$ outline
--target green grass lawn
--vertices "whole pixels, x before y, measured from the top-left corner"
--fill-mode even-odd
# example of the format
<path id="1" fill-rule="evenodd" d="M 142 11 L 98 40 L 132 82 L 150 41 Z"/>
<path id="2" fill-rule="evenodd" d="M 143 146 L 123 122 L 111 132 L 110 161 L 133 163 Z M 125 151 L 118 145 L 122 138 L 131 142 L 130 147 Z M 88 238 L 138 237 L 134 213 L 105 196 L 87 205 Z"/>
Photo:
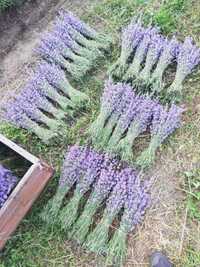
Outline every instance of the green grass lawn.
<path id="1" fill-rule="evenodd" d="M 78 267 L 89 266 L 97 266 L 95 256 L 85 253 L 74 245 L 67 241 L 64 235 L 57 229 L 47 230 L 40 219 L 39 214 L 46 202 L 53 194 L 55 190 L 64 153 L 68 145 L 77 142 L 83 143 L 86 137 L 86 129 L 98 114 L 100 98 L 102 91 L 107 69 L 119 54 L 119 43 L 120 31 L 123 25 L 127 24 L 134 15 L 143 14 L 143 18 L 146 23 L 152 22 L 160 27 L 162 32 L 167 35 L 171 35 L 176 32 L 180 39 L 190 34 L 200 47 L 200 2 L 189 0 L 178 0 L 164 1 L 156 0 L 152 1 L 144 0 L 105 0 L 93 5 L 91 3 L 91 9 L 82 17 L 92 25 L 100 23 L 98 28 L 104 28 L 106 32 L 112 35 L 115 41 L 114 49 L 108 59 L 100 64 L 92 74 L 87 77 L 80 83 L 74 85 L 89 94 L 91 100 L 86 109 L 79 117 L 75 124 L 71 127 L 66 126 L 65 133 L 49 146 L 42 144 L 36 137 L 32 136 L 23 130 L 15 129 L 7 125 L 0 125 L 0 131 L 8 137 L 20 143 L 27 149 L 36 155 L 41 156 L 49 162 L 53 164 L 57 172 L 53 180 L 40 198 L 34 205 L 31 211 L 23 221 L 2 253 L 0 267 L 55 267 L 74 266 Z M 183 241 L 181 253 L 174 251 L 173 258 L 177 266 L 194 267 L 200 266 L 200 254 L 198 251 L 198 245 L 193 235 L 198 233 L 199 237 L 200 222 L 199 205 L 200 197 L 199 192 L 200 184 L 199 171 L 200 167 L 196 164 L 200 159 L 200 72 L 193 74 L 188 80 L 185 85 L 185 89 L 184 104 L 187 109 L 184 118 L 184 126 L 172 137 L 171 137 L 167 144 L 162 146 L 161 154 L 170 154 L 171 150 L 181 156 L 175 160 L 179 160 L 179 165 L 188 166 L 188 168 L 183 167 L 182 171 L 177 174 L 180 178 L 182 183 L 180 187 L 185 197 L 185 199 L 179 206 L 187 209 L 186 224 L 191 234 L 191 238 L 187 239 L 186 245 Z M 129 266 L 141 266 L 139 265 L 126 265 Z M 176 213 L 179 214 L 179 208 Z"/>

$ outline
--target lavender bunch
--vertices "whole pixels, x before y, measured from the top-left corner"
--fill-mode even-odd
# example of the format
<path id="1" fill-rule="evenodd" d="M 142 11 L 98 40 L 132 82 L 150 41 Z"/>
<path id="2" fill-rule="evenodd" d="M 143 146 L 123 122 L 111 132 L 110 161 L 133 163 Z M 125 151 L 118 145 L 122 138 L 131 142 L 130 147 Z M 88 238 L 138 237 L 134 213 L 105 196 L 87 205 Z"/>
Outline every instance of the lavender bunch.
<path id="1" fill-rule="evenodd" d="M 46 60 L 59 65 L 70 73 L 73 78 L 78 80 L 83 76 L 85 75 L 87 71 L 91 68 L 91 64 L 87 59 L 77 55 L 69 48 L 57 37 L 53 34 L 48 33 L 43 38 L 39 46 L 36 51 L 40 56 Z"/>
<path id="2" fill-rule="evenodd" d="M 135 94 L 133 90 L 132 95 L 132 97 L 130 97 L 131 101 L 130 100 L 130 104 L 127 109 L 122 115 L 119 119 L 117 124 L 111 136 L 107 146 L 107 150 L 112 153 L 117 153 L 117 147 L 120 141 L 134 119 L 137 114 L 139 109 L 139 105 L 140 105 L 142 100 L 141 97 L 141 96 Z"/>
<path id="3" fill-rule="evenodd" d="M 147 208 L 149 207 L 150 201 L 150 197 L 148 193 L 149 185 L 142 184 L 138 175 L 134 177 L 130 174 L 128 181 L 127 191 L 125 203 L 124 208 L 124 212 L 121 221 L 120 226 L 115 232 L 112 238 L 109 242 L 108 246 L 106 262 L 108 265 L 116 263 L 117 265 L 122 266 L 126 255 L 126 247 L 127 237 L 130 232 L 134 230 L 137 225 L 142 222 Z"/>
<path id="4" fill-rule="evenodd" d="M 127 190 L 127 183 L 131 176 L 134 181 L 134 172 L 135 171 L 130 168 L 125 168 L 118 172 L 118 174 L 117 183 L 113 189 L 107 201 L 106 208 L 104 212 L 103 216 L 101 220 L 97 225 L 93 232 L 89 234 L 85 243 L 85 245 L 90 251 L 99 253 L 100 252 L 105 248 L 108 241 L 109 235 L 109 229 L 113 222 L 116 217 L 124 206 L 125 200 L 126 200 Z"/>
<path id="5" fill-rule="evenodd" d="M 38 90 L 44 96 L 49 98 L 58 104 L 63 110 L 67 112 L 71 112 L 71 109 L 75 107 L 75 105 L 70 99 L 65 96 L 61 95 L 54 87 L 50 85 L 44 75 L 38 70 L 30 81 L 30 84 Z"/>
<path id="6" fill-rule="evenodd" d="M 163 75 L 166 69 L 169 65 L 175 61 L 178 55 L 180 47 L 180 45 L 175 36 L 172 36 L 174 37 L 170 40 L 165 40 L 163 49 L 157 64 L 155 69 L 152 74 L 151 79 L 150 81 L 153 86 L 153 90 L 154 92 L 158 91 L 158 92 L 162 90 L 163 88 Z"/>
<path id="7" fill-rule="evenodd" d="M 90 31 L 88 25 L 84 24 L 83 22 L 79 21 L 73 15 L 68 12 L 61 10 L 60 14 L 60 18 L 64 21 L 65 25 L 68 26 L 68 30 L 71 36 L 76 42 L 89 49 L 93 50 L 93 52 L 99 54 L 97 55 L 101 55 L 103 53 L 99 50 L 102 49 L 109 50 L 111 42 L 111 40 L 106 37 L 105 38 L 107 40 L 101 41 L 100 40 L 100 39 L 94 39 L 95 35 L 96 35 L 97 38 L 97 35 L 101 38 L 104 36 L 99 34 L 95 34 L 95 32 L 90 27 Z M 93 37 L 90 36 L 93 35 Z"/>
<path id="8" fill-rule="evenodd" d="M 59 13 L 59 14 L 64 21 L 69 24 L 78 32 L 88 39 L 93 41 L 97 43 L 98 47 L 107 50 L 110 48 L 111 40 L 109 37 L 101 33 L 96 32 L 95 30 L 75 16 L 70 12 L 62 9 Z"/>
<path id="9" fill-rule="evenodd" d="M 86 147 L 80 147 L 76 145 L 72 145 L 69 149 L 65 156 L 64 162 L 63 164 L 60 178 L 58 188 L 53 198 L 49 200 L 41 215 L 42 219 L 47 223 L 51 225 L 59 221 L 58 215 L 59 215 L 62 204 L 65 197 L 74 184 L 79 181 L 82 176 L 86 173 L 86 166 L 85 161 L 89 152 L 88 148 Z"/>
<path id="10" fill-rule="evenodd" d="M 187 37 L 184 42 L 180 47 L 179 53 L 177 57 L 177 66 L 176 75 L 174 80 L 170 87 L 168 88 L 168 92 L 171 93 L 176 93 L 181 94 L 182 86 L 183 82 L 187 75 L 189 75 L 193 70 L 200 62 L 200 48 L 193 44 L 193 39 L 189 37 Z"/>
<path id="11" fill-rule="evenodd" d="M 0 166 L 0 208 L 2 207 L 8 198 L 11 192 L 15 186 L 17 182 L 18 178 L 13 175 L 11 171 L 5 168 L 1 165 Z"/>
<path id="12" fill-rule="evenodd" d="M 36 72 L 41 73 L 41 74 L 52 87 L 63 92 L 71 102 L 70 102 L 71 106 L 73 106 L 71 103 L 75 105 L 79 106 L 86 102 L 88 100 L 88 96 L 86 94 L 79 91 L 72 87 L 65 75 L 64 71 L 58 66 L 54 64 L 50 64 L 46 62 L 44 62 L 38 66 L 38 71 Z M 66 98 L 65 101 L 66 103 Z"/>
<path id="13" fill-rule="evenodd" d="M 116 85 L 111 82 L 110 80 L 106 82 L 105 87 L 101 101 L 101 105 L 100 112 L 97 118 L 92 124 L 89 129 L 89 133 L 95 144 L 100 137 L 101 139 L 101 132 L 105 125 L 107 120 L 114 111 L 118 106 L 121 101 L 121 96 L 123 95 L 124 89 L 126 86 L 125 84 L 119 83 Z"/>
<path id="14" fill-rule="evenodd" d="M 112 75 L 118 77 L 122 77 L 128 67 L 128 60 L 131 55 L 135 50 L 142 39 L 144 35 L 145 30 L 142 26 L 140 22 L 135 22 L 135 19 L 123 30 L 121 40 L 122 43 L 121 48 L 121 54 L 116 63 L 114 63 L 109 72 Z"/>
<path id="15" fill-rule="evenodd" d="M 55 108 L 54 107 L 46 98 L 40 95 L 38 91 L 34 89 L 35 88 L 31 86 L 26 88 L 22 91 L 18 97 L 18 101 L 20 102 L 24 101 L 23 107 L 27 115 L 28 115 L 34 120 L 38 122 L 42 122 L 44 124 L 49 127 L 49 129 L 53 131 L 57 131 L 59 129 L 61 122 L 54 118 L 49 118 L 42 110 L 49 112 L 50 111 L 55 112 L 55 116 L 60 117 L 58 118 L 63 118 L 64 115 L 63 112 Z"/>
<path id="16" fill-rule="evenodd" d="M 142 41 L 140 42 L 136 50 L 133 60 L 128 69 L 126 73 L 123 78 L 125 80 L 133 79 L 135 77 L 137 78 L 141 69 L 143 61 L 145 60 L 147 52 L 151 43 L 152 43 L 152 39 L 154 36 L 154 35 L 158 34 L 158 29 L 156 28 L 150 27 L 146 29 L 145 28 Z"/>
<path id="17" fill-rule="evenodd" d="M 157 62 L 159 58 L 164 46 L 165 46 L 166 41 L 160 34 L 156 34 L 152 36 L 148 51 L 147 52 L 144 68 L 142 70 L 139 75 L 139 79 L 143 81 L 145 84 L 149 84 L 150 82 L 150 80 L 151 72 L 154 66 Z"/>
<path id="18" fill-rule="evenodd" d="M 16 99 L 9 100 L 3 107 L 3 116 L 5 120 L 13 124 L 18 127 L 23 128 L 27 130 L 36 134 L 44 143 L 48 143 L 51 138 L 55 137 L 55 133 L 50 130 L 40 126 L 36 121 L 42 121 L 42 119 L 40 116 L 42 112 L 41 111 L 39 115 L 37 112 L 38 110 L 36 106 L 30 105 L 29 102 L 25 102 L 23 97 L 20 95 L 16 97 Z"/>
<path id="19" fill-rule="evenodd" d="M 56 36 L 58 38 L 68 47 L 76 54 L 87 59 L 91 64 L 94 63 L 99 56 L 102 56 L 100 51 L 98 49 L 98 53 L 94 53 L 94 51 L 93 50 L 83 46 L 78 43 L 74 38 L 75 33 L 74 30 L 70 24 L 66 24 L 67 22 L 61 18 L 59 17 L 57 17 L 54 24 L 53 32 L 52 34 Z"/>
<path id="20" fill-rule="evenodd" d="M 140 105 L 137 106 L 136 116 L 135 117 L 131 123 L 128 129 L 128 131 L 126 135 L 123 139 L 122 138 L 117 146 L 117 149 L 120 153 L 123 160 L 127 161 L 131 161 L 132 159 L 132 147 L 135 140 L 142 132 L 146 131 L 147 127 L 150 125 L 152 117 L 152 111 L 154 106 L 158 104 L 155 102 L 148 97 L 141 97 L 141 100 Z"/>
<path id="21" fill-rule="evenodd" d="M 71 232 L 70 233 L 70 237 L 76 240 L 81 244 L 85 241 L 86 236 L 89 230 L 89 228 L 93 221 L 93 217 L 96 211 L 102 203 L 107 197 L 112 189 L 115 185 L 117 181 L 116 172 L 116 165 L 117 161 L 108 157 L 105 156 L 104 165 L 101 170 L 100 176 L 97 180 L 97 181 L 94 185 L 94 189 L 85 206 L 83 212 L 75 224 Z"/>
<path id="22" fill-rule="evenodd" d="M 45 111 L 49 113 L 55 118 L 59 120 L 63 119 L 66 115 L 66 114 L 63 110 L 56 107 L 51 103 L 41 91 L 39 91 L 37 87 L 36 88 L 32 82 L 29 82 L 23 90 L 22 89 L 21 95 L 23 95 L 23 98 L 27 101 L 33 105 L 34 105 L 39 109 Z"/>
<path id="23" fill-rule="evenodd" d="M 130 103 L 133 93 L 132 89 L 130 86 L 123 84 L 125 85 L 122 85 L 124 89 L 123 88 L 124 91 L 121 97 L 120 97 L 115 109 L 109 118 L 106 124 L 102 130 L 100 135 L 98 136 L 100 137 L 95 140 L 96 144 L 96 147 L 100 149 L 103 148 L 105 148 L 108 143 L 113 130 L 115 127 L 118 121 L 121 116 L 125 111 L 128 107 Z M 119 86 L 121 86 L 120 83 Z"/>
<path id="24" fill-rule="evenodd" d="M 71 228 L 71 227 L 74 223 L 78 215 L 78 209 L 81 199 L 84 195 L 90 188 L 91 186 L 99 175 L 100 173 L 104 157 L 104 155 L 103 154 L 99 154 L 92 150 L 90 150 L 84 162 L 85 166 L 84 167 L 86 170 L 83 175 L 79 180 L 76 185 L 76 187 L 73 198 L 70 201 L 62 210 L 60 214 L 60 220 L 62 229 L 67 230 Z"/>
<path id="25" fill-rule="evenodd" d="M 183 111 L 183 109 L 173 104 L 169 109 L 158 106 L 155 107 L 153 113 L 153 118 L 152 123 L 150 128 L 151 132 L 151 140 L 148 148 L 144 151 L 142 153 L 138 158 L 135 163 L 142 168 L 146 168 L 150 166 L 153 162 L 154 161 L 157 148 L 164 142 L 167 137 L 171 134 L 178 128 L 181 126 L 181 115 Z"/>

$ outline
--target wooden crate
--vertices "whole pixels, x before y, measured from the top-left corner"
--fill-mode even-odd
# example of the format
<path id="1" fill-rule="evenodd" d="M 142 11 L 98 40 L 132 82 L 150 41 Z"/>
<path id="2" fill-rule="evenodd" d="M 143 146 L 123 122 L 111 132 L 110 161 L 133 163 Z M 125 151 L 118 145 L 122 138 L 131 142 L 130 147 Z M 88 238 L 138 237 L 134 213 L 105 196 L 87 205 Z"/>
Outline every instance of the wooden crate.
<path id="1" fill-rule="evenodd" d="M 6 242 L 10 237 L 26 214 L 29 210 L 44 188 L 53 174 L 53 169 L 44 162 L 37 158 L 2 135 L 0 133 L 0 143 L 5 145 L 12 150 L 22 157 L 26 160 L 30 162 L 30 166 L 31 166 L 25 174 L 21 179 L 3 206 L 0 210 L 0 249 L 1 251 Z"/>

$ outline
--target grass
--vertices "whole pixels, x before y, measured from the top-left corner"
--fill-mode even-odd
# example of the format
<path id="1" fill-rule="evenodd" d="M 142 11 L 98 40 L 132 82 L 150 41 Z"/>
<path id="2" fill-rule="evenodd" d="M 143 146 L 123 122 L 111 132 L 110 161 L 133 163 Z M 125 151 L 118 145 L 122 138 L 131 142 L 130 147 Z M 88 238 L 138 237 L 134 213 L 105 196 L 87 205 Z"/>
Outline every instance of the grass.
<path id="1" fill-rule="evenodd" d="M 36 137 L 29 134 L 26 131 L 17 129 L 4 124 L 0 124 L 0 132 L 13 140 L 17 141 L 34 154 L 45 159 L 49 162 L 53 164 L 57 172 L 55 178 L 33 207 L 31 211 L 23 221 L 2 253 L 2 259 L 0 267 L 36 267 L 55 266 L 61 267 L 67 266 L 71 267 L 80 266 L 94 266 L 94 257 L 79 251 L 77 247 L 73 251 L 72 244 L 67 242 L 65 236 L 57 230 L 47 230 L 39 217 L 39 214 L 48 199 L 53 195 L 59 175 L 59 170 L 62 163 L 63 156 L 67 146 L 76 142 L 83 143 L 87 136 L 86 130 L 90 124 L 98 114 L 99 106 L 99 102 L 102 91 L 106 71 L 111 64 L 117 57 L 119 53 L 118 40 L 122 26 L 127 24 L 134 15 L 143 14 L 143 18 L 146 23 L 152 22 L 160 27 L 163 32 L 170 35 L 174 32 L 178 31 L 180 35 L 185 36 L 191 34 L 200 45 L 198 37 L 200 32 L 198 25 L 200 24 L 198 10 L 200 10 L 200 6 L 197 1 L 174 0 L 170 1 L 120 0 L 103 0 L 92 6 L 93 1 L 91 1 L 92 8 L 84 15 L 84 19 L 95 25 L 99 19 L 101 27 L 114 37 L 116 44 L 108 60 L 102 64 L 104 68 L 98 66 L 97 70 L 87 77 L 79 84 L 73 85 L 82 89 L 89 94 L 91 100 L 88 104 L 87 110 L 79 117 L 72 127 L 68 128 L 65 134 L 49 146 L 42 144 Z M 199 120 L 200 112 L 194 113 L 196 107 L 195 100 L 200 100 L 199 85 L 200 79 L 198 73 L 191 76 L 190 80 L 185 84 L 185 97 L 184 101 L 187 108 L 182 129 L 163 146 L 161 154 L 169 153 L 173 159 L 176 153 L 180 156 L 178 164 L 185 166 L 188 160 L 184 153 L 186 153 L 193 165 L 181 171 L 180 176 L 183 176 L 183 188 L 185 196 L 185 203 L 180 203 L 188 207 L 189 221 L 197 231 L 200 222 L 199 211 L 199 172 L 196 163 L 199 159 Z M 190 267 L 199 265 L 200 259 L 200 255 L 196 249 L 196 242 L 187 242 L 183 249 L 184 257 L 181 257 L 174 252 L 174 258 L 178 266 Z M 177 213 L 181 212 L 177 209 Z"/>

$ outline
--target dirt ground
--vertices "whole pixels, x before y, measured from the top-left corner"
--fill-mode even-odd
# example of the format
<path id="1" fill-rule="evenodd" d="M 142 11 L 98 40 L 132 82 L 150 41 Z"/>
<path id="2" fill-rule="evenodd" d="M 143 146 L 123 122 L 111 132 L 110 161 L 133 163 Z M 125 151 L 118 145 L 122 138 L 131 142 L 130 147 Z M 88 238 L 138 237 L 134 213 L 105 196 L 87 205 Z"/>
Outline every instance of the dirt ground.
<path id="1" fill-rule="evenodd" d="M 188 156 L 187 135 L 184 140 L 178 141 L 178 148 L 175 152 L 171 147 L 165 150 L 155 168 L 153 174 L 155 178 L 153 189 L 153 197 L 154 201 L 151 209 L 148 213 L 144 222 L 138 229 L 135 234 L 131 235 L 129 241 L 128 257 L 126 267 L 137 266 L 148 266 L 148 256 L 155 250 L 162 250 L 166 251 L 170 258 L 176 262 L 183 254 L 184 249 L 190 240 L 194 241 L 199 248 L 200 231 L 195 233 L 196 240 L 193 240 L 193 226 L 187 224 L 187 210 L 183 203 L 184 195 L 181 190 L 181 186 L 184 178 L 178 172 L 191 168 L 188 162 L 193 158 L 186 158 L 186 153 Z M 25 82 L 32 71 L 34 64 L 37 59 L 34 54 L 34 49 L 40 39 L 42 34 L 50 25 L 59 7 L 64 6 L 79 15 L 84 14 L 88 7 L 96 1 L 89 0 L 82 1 L 78 0 L 65 1 L 61 0 L 48 0 L 38 1 L 27 1 L 25 5 L 16 11 L 13 10 L 0 17 L 0 97 L 7 97 L 7 92 L 14 91 L 21 87 Z M 192 143 L 191 149 L 197 145 Z"/>

